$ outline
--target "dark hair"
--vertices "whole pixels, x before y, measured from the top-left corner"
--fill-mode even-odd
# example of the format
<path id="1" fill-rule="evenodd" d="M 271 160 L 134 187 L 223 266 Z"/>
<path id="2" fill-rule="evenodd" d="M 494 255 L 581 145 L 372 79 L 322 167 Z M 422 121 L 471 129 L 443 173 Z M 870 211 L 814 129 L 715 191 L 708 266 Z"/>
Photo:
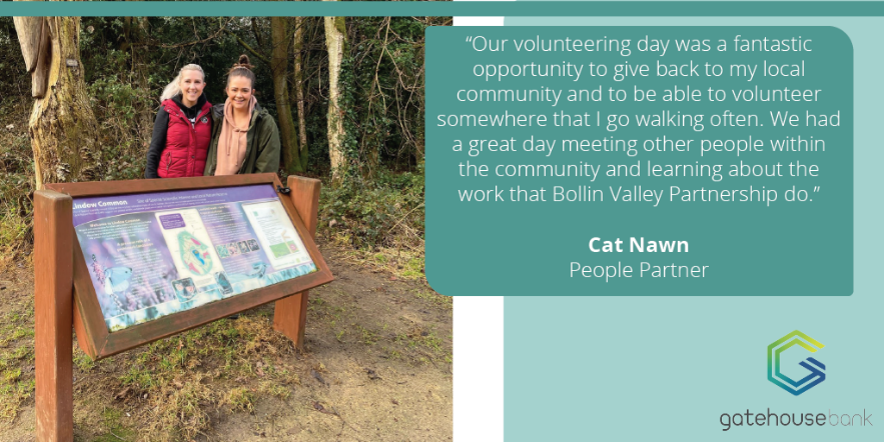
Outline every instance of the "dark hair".
<path id="1" fill-rule="evenodd" d="M 256 82 L 256 77 L 253 71 L 251 69 L 255 67 L 249 63 L 248 55 L 242 54 L 239 59 L 228 72 L 228 78 L 227 83 L 229 86 L 230 79 L 234 77 L 244 77 L 249 79 L 253 89 Z"/>

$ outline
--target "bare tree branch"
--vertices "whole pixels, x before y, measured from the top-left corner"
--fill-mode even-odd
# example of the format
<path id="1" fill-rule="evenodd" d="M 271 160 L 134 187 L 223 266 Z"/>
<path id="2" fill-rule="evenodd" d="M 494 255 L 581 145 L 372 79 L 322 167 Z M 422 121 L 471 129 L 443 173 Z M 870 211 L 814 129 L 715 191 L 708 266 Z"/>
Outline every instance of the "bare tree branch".
<path id="1" fill-rule="evenodd" d="M 248 51 L 261 60 L 269 65 L 271 64 L 271 61 L 264 55 L 258 52 L 240 37 L 232 33 L 230 34 L 234 35 L 238 43 L 242 46 Z"/>

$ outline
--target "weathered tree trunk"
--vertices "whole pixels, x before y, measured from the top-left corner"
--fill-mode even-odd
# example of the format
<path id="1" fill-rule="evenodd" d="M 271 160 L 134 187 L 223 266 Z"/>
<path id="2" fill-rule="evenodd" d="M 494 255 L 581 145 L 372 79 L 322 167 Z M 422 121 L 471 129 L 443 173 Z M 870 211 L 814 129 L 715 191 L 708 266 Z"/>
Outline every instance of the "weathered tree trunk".
<path id="1" fill-rule="evenodd" d="M 345 17 L 325 17 L 326 43 L 329 57 L 329 88 L 328 121 L 328 141 L 331 166 L 332 184 L 341 184 L 347 166 L 343 143 L 346 135 L 343 123 L 344 114 L 340 107 L 341 95 L 339 80 L 346 42 Z"/>
<path id="2" fill-rule="evenodd" d="M 79 52 L 80 17 L 46 17 L 39 21 L 43 29 L 48 30 L 50 43 L 46 51 L 39 54 L 32 79 L 35 83 L 34 91 L 43 90 L 43 94 L 36 99 L 29 122 L 29 131 L 35 162 L 36 189 L 42 189 L 45 183 L 99 180 L 100 157 L 99 128 L 89 102 Z M 27 22 L 16 20 L 16 29 L 19 35 L 29 35 L 35 29 L 18 29 Z M 45 79 L 35 74 L 44 68 L 46 74 Z M 29 57 L 29 52 L 23 49 L 23 55 Z"/>
<path id="3" fill-rule="evenodd" d="M 292 116 L 287 80 L 288 74 L 288 52 L 289 42 L 287 36 L 288 32 L 288 19 L 281 17 L 270 17 L 271 29 L 271 70 L 273 79 L 275 99 L 277 108 L 282 146 L 282 161 L 283 167 L 289 174 L 302 172 L 306 171 L 306 163 L 302 163 L 297 133 Z"/>
<path id="4" fill-rule="evenodd" d="M 308 21 L 303 17 L 295 17 L 294 50 L 294 67 L 293 65 L 297 104 L 299 136 L 299 143 L 301 151 L 301 159 L 306 168 L 308 154 L 305 102 L 304 83 L 304 43 L 305 27 Z"/>

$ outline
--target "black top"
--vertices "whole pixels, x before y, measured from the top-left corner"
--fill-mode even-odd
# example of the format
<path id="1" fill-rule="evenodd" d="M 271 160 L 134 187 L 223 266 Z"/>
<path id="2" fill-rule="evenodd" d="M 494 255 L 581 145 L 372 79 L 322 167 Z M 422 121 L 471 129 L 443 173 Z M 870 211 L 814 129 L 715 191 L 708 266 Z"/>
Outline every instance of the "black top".
<path id="1" fill-rule="evenodd" d="M 147 163 L 145 171 L 145 178 L 159 178 L 157 171 L 159 165 L 159 161 L 166 146 L 166 138 L 169 121 L 169 115 L 164 106 L 161 105 L 156 117 L 153 129 L 151 143 L 147 155 Z M 201 109 L 207 101 L 204 94 L 199 97 L 195 105 L 191 107 L 185 106 L 181 100 L 182 96 L 179 94 L 170 99 L 175 102 L 189 120 L 194 123 Z"/>

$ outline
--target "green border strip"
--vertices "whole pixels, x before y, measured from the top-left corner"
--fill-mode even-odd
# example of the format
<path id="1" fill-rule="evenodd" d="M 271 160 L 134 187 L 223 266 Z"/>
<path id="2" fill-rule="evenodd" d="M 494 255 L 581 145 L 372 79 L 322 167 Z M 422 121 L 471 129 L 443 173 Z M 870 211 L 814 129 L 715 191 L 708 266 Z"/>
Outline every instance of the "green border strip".
<path id="1" fill-rule="evenodd" d="M 203 2 L 122 2 L 106 1 L 66 2 L 27 1 L 19 2 L 1 1 L 0 15 L 13 16 L 226 16 L 234 15 L 241 16 L 502 16 L 519 17 L 631 16 L 684 17 L 712 16 L 771 17 L 861 17 L 884 16 L 884 2 L 878 1 L 673 1 L 534 1 L 520 2 L 458 1 L 407 1 L 399 2 L 377 1 L 350 1 L 244 2 L 240 1 L 224 2 L 213 1 Z"/>

